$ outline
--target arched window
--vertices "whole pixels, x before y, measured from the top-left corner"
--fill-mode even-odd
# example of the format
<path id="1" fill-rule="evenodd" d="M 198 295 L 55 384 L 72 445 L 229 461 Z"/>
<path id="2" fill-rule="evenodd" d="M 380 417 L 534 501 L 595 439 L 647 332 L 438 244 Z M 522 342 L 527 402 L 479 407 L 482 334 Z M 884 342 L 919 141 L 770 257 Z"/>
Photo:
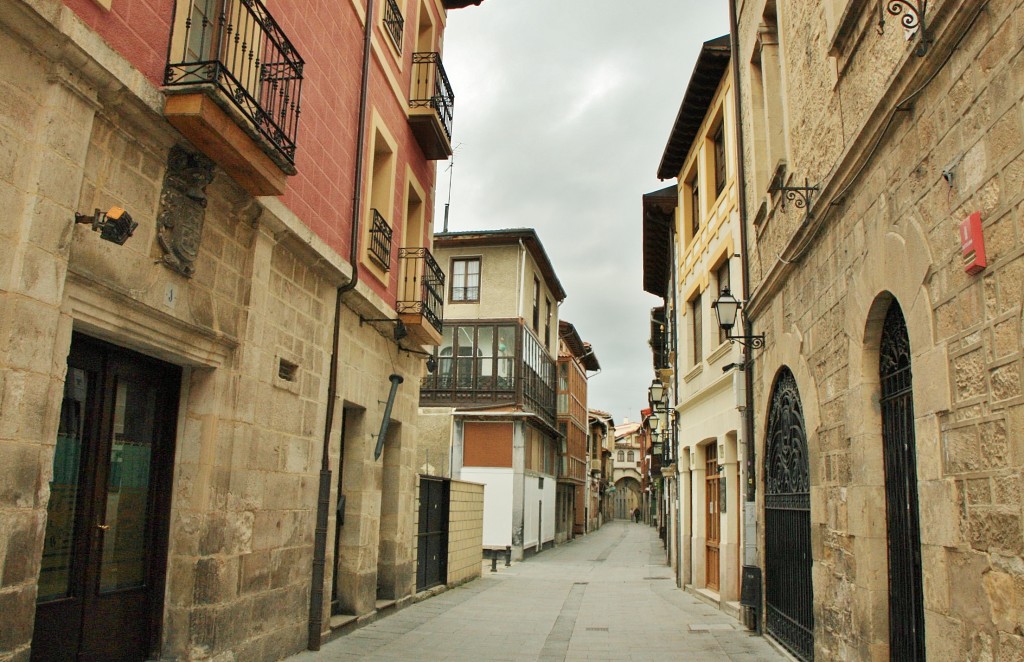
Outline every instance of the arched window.
<path id="1" fill-rule="evenodd" d="M 619 450 L 617 454 L 617 461 L 619 462 L 623 462 L 625 457 L 624 452 L 625 451 Z"/>
<path id="2" fill-rule="evenodd" d="M 635 460 L 635 456 L 634 451 L 628 451 L 627 457 L 628 456 L 627 462 L 634 462 Z"/>

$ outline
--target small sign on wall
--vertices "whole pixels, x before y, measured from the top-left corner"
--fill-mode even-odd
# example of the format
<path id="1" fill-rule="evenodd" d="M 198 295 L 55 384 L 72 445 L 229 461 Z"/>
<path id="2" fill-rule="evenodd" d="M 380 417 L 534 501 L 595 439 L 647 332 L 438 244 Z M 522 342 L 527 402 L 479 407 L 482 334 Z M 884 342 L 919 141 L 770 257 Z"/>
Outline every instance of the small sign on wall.
<path id="1" fill-rule="evenodd" d="M 981 218 L 981 212 L 975 212 L 959 225 L 959 230 L 964 268 L 967 273 L 972 275 L 983 271 L 987 266 Z"/>

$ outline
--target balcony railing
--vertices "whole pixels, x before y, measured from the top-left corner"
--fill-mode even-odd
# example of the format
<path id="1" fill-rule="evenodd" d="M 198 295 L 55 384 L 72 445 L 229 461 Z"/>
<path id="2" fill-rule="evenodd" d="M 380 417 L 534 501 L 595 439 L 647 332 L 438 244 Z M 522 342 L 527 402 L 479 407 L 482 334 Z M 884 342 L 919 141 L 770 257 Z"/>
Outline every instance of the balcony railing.
<path id="1" fill-rule="evenodd" d="M 397 306 L 399 314 L 408 313 L 420 313 L 438 333 L 442 333 L 443 317 L 443 303 L 445 276 L 428 249 L 422 248 L 400 248 L 399 259 L 404 274 Z"/>
<path id="2" fill-rule="evenodd" d="M 436 112 L 446 135 L 450 141 L 452 133 L 452 127 L 454 96 L 451 86 L 442 64 L 440 54 L 436 52 L 415 52 L 413 56 L 413 77 L 414 85 L 410 100 L 410 108 L 417 108 L 429 107 Z"/>
<path id="3" fill-rule="evenodd" d="M 386 0 L 384 11 L 384 16 L 383 23 L 399 54 L 402 52 L 402 40 L 404 25 L 404 19 L 396 0 Z"/>
<path id="4" fill-rule="evenodd" d="M 185 14 L 179 14 L 171 44 L 164 84 L 170 86 L 214 85 L 222 94 L 222 99 L 237 109 L 289 164 L 294 164 L 304 62 L 260 0 L 189 0 L 184 4 Z"/>
<path id="5" fill-rule="evenodd" d="M 392 241 L 392 229 L 386 220 L 377 209 L 371 209 L 372 215 L 372 222 L 369 235 L 370 239 L 368 247 L 369 256 L 385 271 L 389 271 Z"/>

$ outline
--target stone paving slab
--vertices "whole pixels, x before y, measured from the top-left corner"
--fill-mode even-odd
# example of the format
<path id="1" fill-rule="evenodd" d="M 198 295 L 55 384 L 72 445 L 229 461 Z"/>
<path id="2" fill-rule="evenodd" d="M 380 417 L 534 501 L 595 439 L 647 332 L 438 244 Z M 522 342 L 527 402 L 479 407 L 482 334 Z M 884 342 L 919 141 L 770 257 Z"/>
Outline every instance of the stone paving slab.
<path id="1" fill-rule="evenodd" d="M 292 662 L 403 661 L 529 662 L 685 660 L 689 662 L 765 662 L 789 659 L 730 617 L 677 588 L 671 570 L 663 562 L 664 551 L 652 527 L 624 522 L 613 522 L 590 534 L 492 574 L 487 565 L 481 578 L 401 610 L 324 645 L 320 651 L 303 653 L 289 658 Z"/>

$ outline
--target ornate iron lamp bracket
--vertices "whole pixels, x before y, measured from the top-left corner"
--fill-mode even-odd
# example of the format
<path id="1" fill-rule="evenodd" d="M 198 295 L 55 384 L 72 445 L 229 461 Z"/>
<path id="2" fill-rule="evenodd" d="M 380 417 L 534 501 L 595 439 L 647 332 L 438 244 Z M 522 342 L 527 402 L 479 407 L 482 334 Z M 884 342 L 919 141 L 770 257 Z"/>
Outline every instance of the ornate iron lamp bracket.
<path id="1" fill-rule="evenodd" d="M 785 211 L 786 201 L 792 202 L 797 209 L 805 209 L 805 222 L 811 219 L 813 215 L 811 210 L 811 206 L 813 201 L 813 194 L 819 190 L 818 186 L 811 186 L 806 178 L 804 186 L 785 186 L 781 184 L 781 178 L 776 178 L 769 189 L 769 193 L 773 194 L 777 192 L 783 193 L 781 204 L 782 211 Z"/>
<path id="2" fill-rule="evenodd" d="M 932 39 L 928 36 L 926 22 L 927 0 L 883 0 L 886 12 L 893 16 L 900 16 L 900 23 L 907 30 L 920 30 L 920 37 L 915 54 L 919 57 L 923 57 L 927 52 Z M 879 18 L 879 29 L 884 28 L 884 15 L 880 13 Z"/>
<path id="3" fill-rule="evenodd" d="M 732 342 L 738 342 L 742 345 L 750 348 L 751 349 L 762 349 L 765 345 L 765 337 L 764 333 L 759 335 L 745 335 L 739 336 L 727 335 L 727 339 Z M 743 364 L 737 364 L 741 369 L 746 366 Z"/>

